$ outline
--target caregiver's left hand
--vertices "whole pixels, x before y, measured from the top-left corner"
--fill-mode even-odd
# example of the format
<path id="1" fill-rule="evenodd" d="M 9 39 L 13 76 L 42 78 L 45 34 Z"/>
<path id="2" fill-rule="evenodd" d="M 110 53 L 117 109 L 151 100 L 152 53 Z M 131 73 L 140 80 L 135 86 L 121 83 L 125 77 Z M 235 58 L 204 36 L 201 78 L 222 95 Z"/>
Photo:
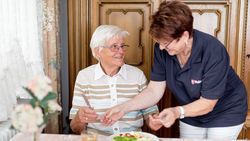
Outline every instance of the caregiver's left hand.
<path id="1" fill-rule="evenodd" d="M 174 107 L 175 108 L 168 108 L 164 109 L 161 113 L 160 111 L 159 117 L 163 125 L 167 128 L 171 127 L 174 123 L 177 118 L 179 118 L 179 113 L 178 108 Z"/>

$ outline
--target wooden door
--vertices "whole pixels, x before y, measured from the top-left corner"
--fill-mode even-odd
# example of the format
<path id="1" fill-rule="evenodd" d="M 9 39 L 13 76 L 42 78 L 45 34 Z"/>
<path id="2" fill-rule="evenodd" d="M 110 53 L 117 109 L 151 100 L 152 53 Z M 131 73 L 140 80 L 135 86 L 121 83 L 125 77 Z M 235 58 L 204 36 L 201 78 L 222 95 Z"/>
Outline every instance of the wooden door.
<path id="1" fill-rule="evenodd" d="M 125 0 L 93 0 L 91 4 L 91 11 L 90 9 L 91 15 L 90 20 L 91 26 L 91 33 L 93 33 L 97 26 L 104 24 L 116 25 L 128 31 L 130 34 L 126 41 L 129 46 L 128 51 L 126 52 L 125 63 L 141 68 L 149 79 L 149 74 L 152 62 L 152 47 L 153 43 L 148 33 L 149 29 L 149 22 L 148 18 L 156 8 L 156 6 L 160 3 L 156 0 Z M 91 64 L 95 64 L 96 60 L 92 56 L 91 60 Z"/>

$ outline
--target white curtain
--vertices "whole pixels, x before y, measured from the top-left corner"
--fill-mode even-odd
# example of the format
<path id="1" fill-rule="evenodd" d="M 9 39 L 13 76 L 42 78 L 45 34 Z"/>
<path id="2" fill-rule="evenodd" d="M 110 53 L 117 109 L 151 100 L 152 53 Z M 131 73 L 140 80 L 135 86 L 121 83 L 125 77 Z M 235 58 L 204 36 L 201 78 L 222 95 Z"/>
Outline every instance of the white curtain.
<path id="1" fill-rule="evenodd" d="M 44 75 L 43 65 L 41 32 L 42 33 L 41 23 L 42 19 L 42 10 L 41 0 L 0 0 L 0 100 L 0 110 L 1 112 L 0 117 L 0 121 L 6 120 L 10 115 L 11 111 L 13 107 L 16 103 L 16 97 L 24 98 L 28 96 L 21 87 L 27 85 L 28 81 L 35 75 Z"/>

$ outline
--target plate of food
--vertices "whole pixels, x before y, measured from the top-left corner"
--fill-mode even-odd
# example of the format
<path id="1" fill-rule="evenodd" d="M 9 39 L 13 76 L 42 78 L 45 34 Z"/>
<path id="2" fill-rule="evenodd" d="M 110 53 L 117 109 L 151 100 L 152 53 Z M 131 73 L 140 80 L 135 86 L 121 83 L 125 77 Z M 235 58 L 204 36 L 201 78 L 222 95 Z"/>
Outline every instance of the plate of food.
<path id="1" fill-rule="evenodd" d="M 109 136 L 108 141 L 159 141 L 158 137 L 152 134 L 144 132 L 122 132 L 124 133 L 116 134 Z"/>

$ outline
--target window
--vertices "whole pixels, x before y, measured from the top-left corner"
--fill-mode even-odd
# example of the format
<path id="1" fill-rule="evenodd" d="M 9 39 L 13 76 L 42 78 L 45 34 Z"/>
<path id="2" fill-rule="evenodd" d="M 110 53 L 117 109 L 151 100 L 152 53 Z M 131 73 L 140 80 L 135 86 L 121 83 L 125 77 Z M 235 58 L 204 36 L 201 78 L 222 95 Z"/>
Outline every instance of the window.
<path id="1" fill-rule="evenodd" d="M 44 74 L 43 68 L 42 47 L 41 32 L 42 34 L 42 0 L 0 0 L 0 65 L 0 88 L 1 92 L 0 95 L 1 99 L 0 104 L 0 110 L 8 114 L 2 115 L 2 120 L 8 118 L 10 115 L 11 110 L 13 106 L 16 102 L 16 96 L 23 98 L 27 98 L 24 91 L 22 90 L 22 86 L 26 84 L 34 75 L 40 75 Z M 0 119 L 1 122 L 1 116 Z"/>

